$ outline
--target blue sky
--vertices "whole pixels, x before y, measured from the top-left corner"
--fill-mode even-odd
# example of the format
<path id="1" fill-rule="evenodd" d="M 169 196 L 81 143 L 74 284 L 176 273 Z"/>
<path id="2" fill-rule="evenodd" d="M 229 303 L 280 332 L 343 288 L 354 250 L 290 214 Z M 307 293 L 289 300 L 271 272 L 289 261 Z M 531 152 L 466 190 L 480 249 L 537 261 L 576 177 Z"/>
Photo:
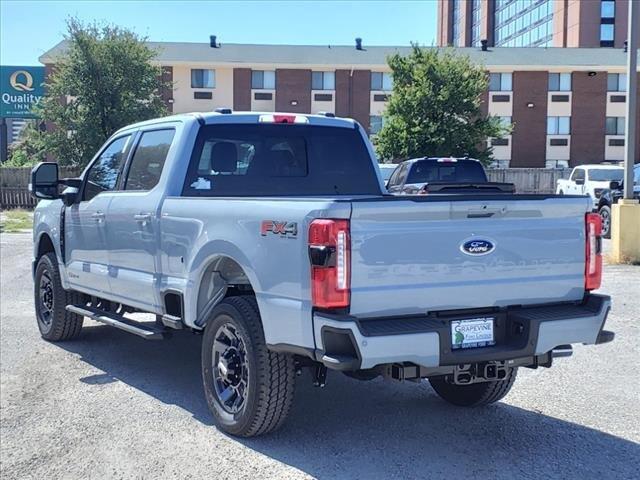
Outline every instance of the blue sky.
<path id="1" fill-rule="evenodd" d="M 0 0 L 0 63 L 4 65 L 39 65 L 37 58 L 63 38 L 67 16 L 75 16 L 85 21 L 99 20 L 127 27 L 154 41 L 208 42 L 209 34 L 216 34 L 221 43 L 328 44 L 354 44 L 354 37 L 362 37 L 364 45 L 408 45 L 412 40 L 427 46 L 435 43 L 437 4 L 435 0 L 411 1 L 262 1 L 134 1 L 36 1 Z"/>

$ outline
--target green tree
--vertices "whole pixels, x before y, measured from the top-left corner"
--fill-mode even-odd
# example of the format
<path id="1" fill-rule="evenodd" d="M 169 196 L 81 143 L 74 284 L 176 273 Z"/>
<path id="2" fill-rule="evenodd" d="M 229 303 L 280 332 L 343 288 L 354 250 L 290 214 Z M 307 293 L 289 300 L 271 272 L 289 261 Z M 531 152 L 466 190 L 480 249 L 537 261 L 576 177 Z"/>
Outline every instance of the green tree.
<path id="1" fill-rule="evenodd" d="M 6 162 L 2 163 L 2 167 L 18 167 L 31 166 L 41 161 L 46 161 L 46 147 L 44 133 L 40 126 L 40 122 L 32 120 L 27 123 L 21 132 L 18 141 L 10 145 L 8 155 L 9 159 Z"/>
<path id="2" fill-rule="evenodd" d="M 467 56 L 456 54 L 449 50 L 426 49 L 413 45 L 412 52 L 406 56 L 396 54 L 388 58 L 393 78 L 393 90 L 384 117 L 384 124 L 376 139 L 377 154 L 383 159 L 404 159 L 425 156 L 470 156 L 486 163 L 491 157 L 492 152 L 486 141 L 490 137 L 501 137 L 508 133 L 511 127 L 505 127 L 497 117 L 483 117 L 480 109 L 481 97 L 488 87 L 487 75 L 483 68 L 472 63 Z"/>
<path id="3" fill-rule="evenodd" d="M 166 115 L 167 111 L 160 95 L 161 88 L 171 87 L 161 82 L 161 69 L 151 63 L 158 54 L 145 44 L 145 40 L 131 31 L 111 25 L 84 24 L 73 18 L 67 21 L 67 49 L 59 58 L 46 84 L 47 94 L 38 107 L 41 118 L 55 126 L 43 135 L 33 130 L 27 131 L 24 139 L 25 145 L 35 142 L 42 135 L 41 147 L 61 164 L 85 165 L 110 135 L 122 127 L 135 122 Z M 21 155 L 20 149 L 14 149 L 14 155 Z"/>

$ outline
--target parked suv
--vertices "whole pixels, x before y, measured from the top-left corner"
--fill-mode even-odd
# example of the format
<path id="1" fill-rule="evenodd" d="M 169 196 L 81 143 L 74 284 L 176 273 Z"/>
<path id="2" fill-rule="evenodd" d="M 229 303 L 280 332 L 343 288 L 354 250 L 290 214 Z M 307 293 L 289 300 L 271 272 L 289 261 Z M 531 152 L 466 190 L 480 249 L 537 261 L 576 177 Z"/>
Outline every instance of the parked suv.
<path id="1" fill-rule="evenodd" d="M 598 197 L 597 210 L 601 217 L 602 221 L 602 235 L 606 238 L 610 238 L 611 232 L 611 206 L 619 201 L 623 196 L 623 181 L 612 181 L 609 188 L 602 189 Z M 640 201 L 640 164 L 634 165 L 634 198 L 639 199 Z"/>
<path id="2" fill-rule="evenodd" d="M 42 338 L 52 342 L 79 338 L 85 317 L 152 341 L 162 339 L 181 328 L 202 334 L 201 370 L 206 400 L 218 426 L 233 435 L 251 436 L 269 432 L 283 423 L 292 405 L 296 374 L 308 368 L 316 385 L 325 385 L 328 369 L 365 381 L 380 376 L 401 381 L 428 379 L 440 397 L 459 406 L 485 405 L 502 399 L 512 387 L 519 368 L 551 367 L 557 357 L 571 355 L 571 344 L 596 344 L 611 341 L 614 334 L 603 329 L 611 304 L 610 297 L 594 293 L 601 282 L 600 219 L 584 196 L 490 194 L 397 196 L 386 193 L 366 132 L 353 120 L 301 114 L 210 113 L 178 115 L 131 125 L 116 132 L 97 153 L 78 179 L 59 179 L 56 163 L 41 163 L 32 172 L 31 189 L 40 200 L 35 212 L 33 264 L 35 313 Z M 133 320 L 131 312 L 155 314 L 156 323 Z"/>

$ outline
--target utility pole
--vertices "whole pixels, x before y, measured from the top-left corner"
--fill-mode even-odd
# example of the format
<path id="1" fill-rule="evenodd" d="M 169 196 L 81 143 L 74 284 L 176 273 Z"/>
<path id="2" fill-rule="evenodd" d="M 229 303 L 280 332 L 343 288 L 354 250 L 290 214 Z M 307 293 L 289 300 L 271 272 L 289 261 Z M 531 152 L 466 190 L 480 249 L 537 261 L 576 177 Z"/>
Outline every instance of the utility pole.
<path id="1" fill-rule="evenodd" d="M 638 2 L 629 0 L 627 48 L 627 87 L 626 120 L 625 130 L 626 134 L 625 145 L 624 170 L 624 199 L 633 199 L 634 181 L 633 170 L 636 153 L 636 144 L 637 86 L 637 59 L 638 39 L 640 20 Z"/>

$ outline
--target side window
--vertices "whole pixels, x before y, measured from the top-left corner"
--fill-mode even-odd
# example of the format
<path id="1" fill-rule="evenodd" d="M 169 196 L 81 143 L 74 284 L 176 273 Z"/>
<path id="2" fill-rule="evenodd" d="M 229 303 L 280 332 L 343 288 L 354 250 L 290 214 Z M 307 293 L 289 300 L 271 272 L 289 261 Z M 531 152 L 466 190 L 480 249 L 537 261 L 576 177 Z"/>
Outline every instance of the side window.
<path id="1" fill-rule="evenodd" d="M 101 192 L 113 190 L 116 186 L 123 162 L 130 145 L 131 135 L 127 135 L 113 140 L 100 155 L 90 168 L 86 176 L 86 181 L 84 186 L 83 201 L 90 200 Z"/>
<path id="2" fill-rule="evenodd" d="M 388 181 L 388 187 L 394 186 L 398 184 L 399 173 L 402 168 L 402 166 L 398 166 L 393 172 L 391 176 Z"/>
<path id="3" fill-rule="evenodd" d="M 175 131 L 172 129 L 160 130 L 148 131 L 143 133 L 133 155 L 129 169 L 125 186 L 125 190 L 140 190 L 144 191 L 149 190 L 156 186 L 160 178 Z"/>
<path id="4" fill-rule="evenodd" d="M 403 166 L 399 173 L 398 178 L 398 184 L 403 184 L 406 182 L 408 174 L 411 169 L 413 165 L 408 163 L 404 165 Z"/>
<path id="5" fill-rule="evenodd" d="M 572 176 L 572 180 L 584 180 L 585 178 L 585 173 L 584 169 L 576 169 L 573 174 Z"/>

